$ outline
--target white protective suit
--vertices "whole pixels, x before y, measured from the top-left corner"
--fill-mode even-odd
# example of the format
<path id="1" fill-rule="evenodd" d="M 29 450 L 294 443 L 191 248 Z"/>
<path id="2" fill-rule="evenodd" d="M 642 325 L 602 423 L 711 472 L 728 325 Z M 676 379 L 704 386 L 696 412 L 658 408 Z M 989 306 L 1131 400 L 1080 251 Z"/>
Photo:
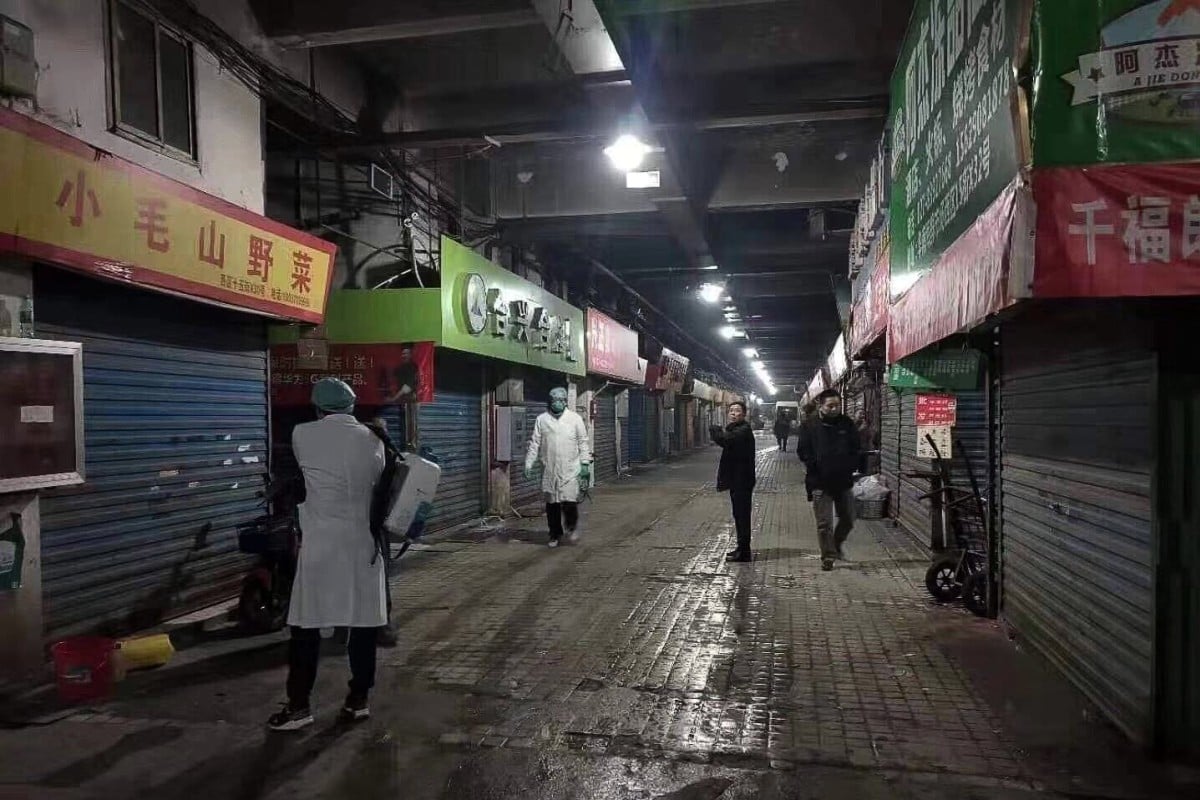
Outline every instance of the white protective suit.
<path id="1" fill-rule="evenodd" d="M 590 464 L 592 460 L 588 432 L 582 417 L 568 408 L 557 418 L 549 412 L 542 413 L 537 419 L 529 443 L 525 463 L 526 470 L 532 470 L 536 462 L 541 461 L 543 468 L 542 487 L 546 503 L 578 502 L 580 490 L 579 473 L 582 464 Z"/>
<path id="2" fill-rule="evenodd" d="M 370 513 L 373 491 L 385 465 L 384 448 L 378 437 L 348 414 L 331 414 L 316 422 L 298 425 L 293 432 L 293 449 L 304 476 L 307 499 L 298 507 L 301 542 L 298 565 L 290 602 L 288 624 L 305 628 L 352 627 L 377 627 L 386 625 L 385 558 L 375 556 L 375 544 L 370 531 Z"/>

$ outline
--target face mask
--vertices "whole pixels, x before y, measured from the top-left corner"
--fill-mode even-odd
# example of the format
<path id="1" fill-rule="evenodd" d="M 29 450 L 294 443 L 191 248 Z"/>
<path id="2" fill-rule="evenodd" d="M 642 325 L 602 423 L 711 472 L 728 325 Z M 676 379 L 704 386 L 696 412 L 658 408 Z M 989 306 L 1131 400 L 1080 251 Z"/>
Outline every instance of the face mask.
<path id="1" fill-rule="evenodd" d="M 561 415 L 566 409 L 567 404 L 566 401 L 558 400 L 553 400 L 550 404 L 551 411 L 556 415 Z"/>

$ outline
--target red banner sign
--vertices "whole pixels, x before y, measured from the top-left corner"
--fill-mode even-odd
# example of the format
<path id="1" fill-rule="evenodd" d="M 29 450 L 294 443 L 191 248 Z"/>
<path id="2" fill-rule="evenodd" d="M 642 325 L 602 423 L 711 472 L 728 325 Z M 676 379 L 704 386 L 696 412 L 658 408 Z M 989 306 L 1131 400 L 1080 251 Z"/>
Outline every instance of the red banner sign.
<path id="1" fill-rule="evenodd" d="M 664 348 L 660 357 L 656 382 L 654 388 L 661 391 L 672 390 L 677 392 L 682 391 L 687 375 L 690 360 L 668 349 Z"/>
<path id="2" fill-rule="evenodd" d="M 618 323 L 606 315 L 590 307 L 586 313 L 587 372 L 636 383 L 643 379 L 638 362 L 638 337 L 636 332 Z"/>
<path id="3" fill-rule="evenodd" d="M 1034 172 L 1034 194 L 1037 204 L 1036 265 L 1033 288 L 1035 297 L 1103 297 L 1197 295 L 1200 291 L 1200 163 L 1040 169 Z"/>
<path id="4" fill-rule="evenodd" d="M 878 261 L 864 288 L 859 300 L 853 311 L 850 335 L 850 354 L 855 357 L 885 332 L 887 326 L 890 288 L 890 249 L 885 249 Z"/>
<path id="5" fill-rule="evenodd" d="M 941 256 L 930 273 L 924 276 L 891 307 L 888 314 L 888 362 L 893 363 L 949 336 L 975 325 L 1014 302 L 1009 276 L 1009 245 L 1016 212 L 1017 196 L 1015 184 L 1010 184 L 992 204 Z"/>
<path id="6" fill-rule="evenodd" d="M 384 406 L 400 403 L 433 402 L 434 376 L 434 346 L 430 341 L 410 344 L 329 344 L 327 363 L 322 367 L 312 362 L 311 358 L 298 358 L 298 346 L 294 344 L 271 346 L 271 403 L 278 406 L 298 406 L 311 404 L 312 386 L 324 377 L 338 377 L 354 388 L 360 406 Z"/>
<path id="7" fill-rule="evenodd" d="M 952 427 L 956 425 L 957 399 L 955 395 L 947 394 L 918 394 L 916 400 L 916 426 L 921 427 Z"/>

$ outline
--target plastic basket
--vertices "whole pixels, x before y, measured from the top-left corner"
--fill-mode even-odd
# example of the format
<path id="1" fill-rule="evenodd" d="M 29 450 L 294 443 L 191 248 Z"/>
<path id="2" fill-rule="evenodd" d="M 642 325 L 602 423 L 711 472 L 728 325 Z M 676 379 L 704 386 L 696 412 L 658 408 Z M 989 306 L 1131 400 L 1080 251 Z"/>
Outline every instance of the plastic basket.
<path id="1" fill-rule="evenodd" d="M 114 679 L 113 666 L 113 651 L 116 645 L 114 640 L 102 637 L 75 637 L 55 643 L 51 648 L 59 697 L 65 704 L 78 704 L 107 699 L 112 693 Z"/>
<path id="2" fill-rule="evenodd" d="M 868 500 L 856 499 L 856 514 L 858 519 L 870 520 L 881 519 L 886 515 L 887 498 L 883 498 L 876 500 Z"/>

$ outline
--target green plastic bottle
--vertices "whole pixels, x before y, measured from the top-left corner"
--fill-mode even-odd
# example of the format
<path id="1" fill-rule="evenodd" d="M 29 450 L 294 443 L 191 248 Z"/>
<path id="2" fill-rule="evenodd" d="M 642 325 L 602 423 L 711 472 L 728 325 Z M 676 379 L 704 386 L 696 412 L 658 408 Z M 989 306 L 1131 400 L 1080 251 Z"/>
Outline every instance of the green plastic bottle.
<path id="1" fill-rule="evenodd" d="M 0 591 L 9 590 L 15 590 L 21 588 L 25 540 L 21 526 L 21 516 L 16 513 L 11 513 L 10 518 L 11 524 L 6 530 L 0 531 Z"/>

